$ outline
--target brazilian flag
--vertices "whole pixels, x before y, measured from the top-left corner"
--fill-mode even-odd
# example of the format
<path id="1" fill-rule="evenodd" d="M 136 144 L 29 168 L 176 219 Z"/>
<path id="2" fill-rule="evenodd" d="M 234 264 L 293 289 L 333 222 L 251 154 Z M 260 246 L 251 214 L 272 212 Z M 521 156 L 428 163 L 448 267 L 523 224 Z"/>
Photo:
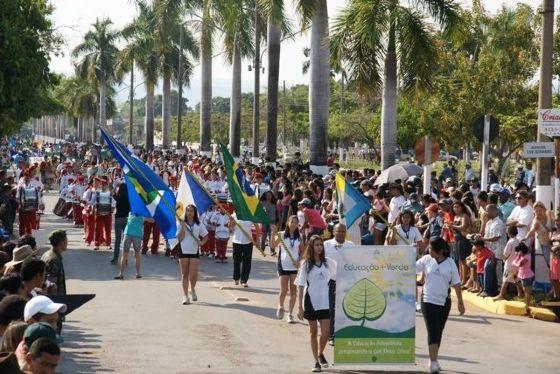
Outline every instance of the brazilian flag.
<path id="1" fill-rule="evenodd" d="M 221 143 L 220 147 L 226 171 L 228 188 L 235 208 L 235 212 L 237 219 L 259 223 L 270 224 L 270 220 L 263 208 L 259 200 L 259 196 L 246 178 L 243 170 L 234 159 L 225 146 Z"/>
<path id="2" fill-rule="evenodd" d="M 149 166 L 144 163 L 132 153 L 122 144 L 117 141 L 110 135 L 106 132 L 104 128 L 100 127 L 103 137 L 112 153 L 121 166 L 126 182 L 129 200 L 132 212 L 138 215 L 154 219 L 164 238 L 169 239 L 174 239 L 177 235 L 177 227 L 175 216 L 176 199 L 174 194 L 158 175 L 155 174 Z"/>

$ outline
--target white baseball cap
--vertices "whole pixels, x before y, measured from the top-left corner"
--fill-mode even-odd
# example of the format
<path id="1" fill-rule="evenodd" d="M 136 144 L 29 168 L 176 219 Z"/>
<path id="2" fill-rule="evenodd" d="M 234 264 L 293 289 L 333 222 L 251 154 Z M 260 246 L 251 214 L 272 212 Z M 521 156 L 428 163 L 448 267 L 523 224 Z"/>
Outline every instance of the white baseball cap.
<path id="1" fill-rule="evenodd" d="M 58 303 L 53 302 L 50 298 L 41 295 L 31 298 L 26 304 L 24 310 L 24 321 L 27 322 L 34 316 L 38 313 L 48 314 L 52 314 L 58 312 L 64 313 L 67 309 L 66 304 Z"/>

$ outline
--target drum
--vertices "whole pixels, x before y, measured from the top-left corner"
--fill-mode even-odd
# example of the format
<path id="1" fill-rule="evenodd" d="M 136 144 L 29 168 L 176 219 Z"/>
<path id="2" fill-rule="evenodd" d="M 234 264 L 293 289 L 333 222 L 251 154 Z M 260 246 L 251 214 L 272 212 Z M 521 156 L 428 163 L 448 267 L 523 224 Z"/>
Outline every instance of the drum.
<path id="1" fill-rule="evenodd" d="M 59 198 L 59 199 L 53 210 L 53 213 L 58 216 L 62 217 L 66 217 L 71 209 L 71 204 L 67 203 L 63 198 Z"/>

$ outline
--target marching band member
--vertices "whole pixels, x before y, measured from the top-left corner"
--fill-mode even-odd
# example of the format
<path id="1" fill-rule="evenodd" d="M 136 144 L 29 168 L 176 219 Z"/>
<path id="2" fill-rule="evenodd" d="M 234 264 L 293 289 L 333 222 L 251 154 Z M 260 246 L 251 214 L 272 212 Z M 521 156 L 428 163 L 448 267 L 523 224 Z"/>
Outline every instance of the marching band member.
<path id="1" fill-rule="evenodd" d="M 82 174 L 78 174 L 75 182 L 69 186 L 68 190 L 72 207 L 72 214 L 74 226 L 78 227 L 84 224 L 82 212 L 81 200 L 87 186 L 84 183 L 84 177 Z"/>
<path id="2" fill-rule="evenodd" d="M 29 169 L 23 172 L 23 176 L 19 183 L 16 194 L 16 198 L 19 202 L 19 236 L 27 235 L 31 235 L 33 228 L 37 225 L 35 224 L 37 212 L 40 208 L 44 209 L 41 205 L 41 193 L 31 182 Z"/>
<path id="3" fill-rule="evenodd" d="M 95 227 L 95 221 L 93 215 L 93 208 L 89 203 L 92 197 L 96 190 L 96 183 L 94 178 L 89 178 L 88 184 L 84 193 L 82 196 L 82 215 L 84 222 L 84 239 L 88 247 L 94 239 Z"/>
<path id="4" fill-rule="evenodd" d="M 90 201 L 90 205 L 93 206 L 93 213 L 95 221 L 95 245 L 94 250 L 98 250 L 100 245 L 107 245 L 111 250 L 112 212 L 116 205 L 116 203 L 108 189 L 108 179 L 104 178 L 96 178 L 101 190 L 96 190 L 92 195 Z"/>
<path id="5" fill-rule="evenodd" d="M 208 232 L 207 240 L 204 246 L 201 247 L 202 253 L 207 255 L 208 257 L 212 256 L 216 259 L 215 248 L 215 235 L 216 227 L 214 223 L 214 217 L 217 213 L 215 210 L 215 205 L 212 205 L 207 211 L 201 214 L 200 218 L 201 222 L 205 225 L 206 229 Z"/>
<path id="6" fill-rule="evenodd" d="M 212 216 L 211 220 L 215 228 L 215 259 L 216 263 L 220 262 L 223 263 L 227 263 L 226 250 L 227 252 L 227 244 L 231 235 L 231 231 L 229 227 L 230 219 L 228 215 L 221 209 L 217 209 Z M 227 201 L 227 196 L 223 195 L 218 195 L 219 202 Z"/>

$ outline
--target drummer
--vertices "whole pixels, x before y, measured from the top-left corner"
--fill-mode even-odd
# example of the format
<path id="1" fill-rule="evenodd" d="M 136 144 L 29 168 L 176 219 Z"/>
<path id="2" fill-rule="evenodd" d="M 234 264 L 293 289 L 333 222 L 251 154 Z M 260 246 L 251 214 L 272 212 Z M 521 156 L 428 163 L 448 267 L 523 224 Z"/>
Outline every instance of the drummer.
<path id="1" fill-rule="evenodd" d="M 84 225 L 81 202 L 83 195 L 87 187 L 84 182 L 84 176 L 80 173 L 77 174 L 76 181 L 69 186 L 68 191 L 71 200 L 72 208 L 72 214 L 74 226 L 77 227 Z"/>
<path id="2" fill-rule="evenodd" d="M 108 188 L 109 181 L 107 177 L 99 177 L 95 179 L 99 187 L 92 195 L 89 204 L 93 207 L 93 211 L 95 222 L 95 246 L 94 250 L 98 250 L 101 245 L 108 246 L 111 250 L 112 212 L 116 206 L 116 202 L 112 196 Z"/>
<path id="3" fill-rule="evenodd" d="M 36 223 L 37 211 L 39 210 L 41 203 L 43 207 L 41 192 L 31 183 L 30 171 L 25 169 L 23 176 L 19 182 L 16 194 L 16 199 L 20 202 L 19 215 L 19 236 L 27 235 L 31 235 L 34 227 L 36 227 Z"/>
<path id="4" fill-rule="evenodd" d="M 84 222 L 84 237 L 85 243 L 89 246 L 94 239 L 95 227 L 95 220 L 93 214 L 93 206 L 90 205 L 90 201 L 96 190 L 96 182 L 94 178 L 90 178 L 87 185 L 85 190 L 82 196 L 82 215 Z"/>

